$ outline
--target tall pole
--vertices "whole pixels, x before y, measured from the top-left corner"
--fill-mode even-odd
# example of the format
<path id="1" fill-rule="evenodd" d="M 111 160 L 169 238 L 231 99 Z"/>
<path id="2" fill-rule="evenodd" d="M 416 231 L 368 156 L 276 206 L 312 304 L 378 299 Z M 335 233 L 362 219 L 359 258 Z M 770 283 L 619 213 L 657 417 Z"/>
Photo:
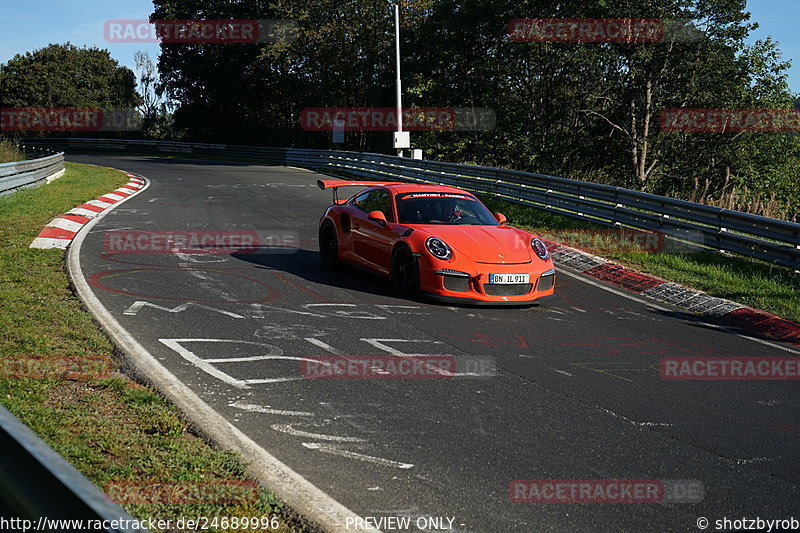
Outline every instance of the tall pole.
<path id="1" fill-rule="evenodd" d="M 402 133 L 402 106 L 401 95 L 402 91 L 401 86 L 400 48 L 400 37 L 399 14 L 399 4 L 400 0 L 394 0 L 395 35 L 396 67 L 396 104 L 397 126 L 397 131 Z M 398 156 L 402 155 L 402 150 L 398 148 Z"/>

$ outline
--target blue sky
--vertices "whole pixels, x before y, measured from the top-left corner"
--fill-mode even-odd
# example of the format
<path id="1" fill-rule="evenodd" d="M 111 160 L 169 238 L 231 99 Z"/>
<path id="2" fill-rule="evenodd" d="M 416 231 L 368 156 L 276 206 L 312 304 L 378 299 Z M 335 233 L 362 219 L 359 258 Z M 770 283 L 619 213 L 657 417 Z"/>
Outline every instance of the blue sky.
<path id="1" fill-rule="evenodd" d="M 155 61 L 160 49 L 157 43 L 107 43 L 103 35 L 104 21 L 112 19 L 147 19 L 153 10 L 152 0 L 0 0 L 0 63 L 5 63 L 15 55 L 46 46 L 51 43 L 62 43 L 69 41 L 77 46 L 95 46 L 108 49 L 113 58 L 123 65 L 134 68 L 134 53 L 139 50 L 148 52 Z"/>
<path id="2" fill-rule="evenodd" d="M 40 48 L 49 44 L 69 41 L 78 46 L 87 45 L 110 49 L 112 57 L 127 67 L 134 68 L 134 53 L 139 50 L 149 52 L 152 59 L 157 57 L 159 49 L 157 44 L 107 43 L 103 36 L 103 23 L 110 19 L 147 19 L 152 10 L 152 0 L 0 0 L 0 63 L 5 63 L 16 54 Z M 789 75 L 789 84 L 793 91 L 800 92 L 800 32 L 796 23 L 800 18 L 800 0 L 748 0 L 747 4 L 753 20 L 759 23 L 760 28 L 752 34 L 751 40 L 762 39 L 770 35 L 780 43 L 784 59 L 792 59 L 793 65 Z"/>

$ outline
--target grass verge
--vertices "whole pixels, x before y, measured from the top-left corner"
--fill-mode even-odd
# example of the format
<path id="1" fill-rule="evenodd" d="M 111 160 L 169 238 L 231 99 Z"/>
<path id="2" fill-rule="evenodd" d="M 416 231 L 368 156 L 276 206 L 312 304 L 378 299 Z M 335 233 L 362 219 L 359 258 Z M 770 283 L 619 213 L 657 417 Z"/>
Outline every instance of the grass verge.
<path id="1" fill-rule="evenodd" d="M 25 155 L 15 142 L 8 140 L 0 139 L 0 164 L 9 162 L 22 161 L 26 159 Z"/>
<path id="2" fill-rule="evenodd" d="M 209 531 L 310 531 L 295 514 L 269 492 L 259 488 L 246 477 L 244 463 L 233 453 L 216 450 L 191 432 L 177 410 L 152 389 L 136 383 L 120 373 L 112 356 L 114 347 L 70 289 L 62 250 L 40 250 L 27 248 L 44 224 L 60 213 L 127 183 L 127 177 L 121 172 L 100 167 L 67 163 L 65 176 L 48 185 L 20 191 L 0 199 L 0 402 L 99 487 L 104 487 L 133 515 L 140 519 L 176 520 L 182 517 L 255 517 L 265 520 L 251 528 L 219 523 Z M 67 377 L 63 372 L 64 366 L 108 370 Z M 262 527 L 274 516 L 279 527 Z"/>
<path id="3" fill-rule="evenodd" d="M 660 251 L 612 250 L 585 245 L 576 247 L 614 261 L 621 265 L 724 298 L 729 299 L 800 323 L 800 276 L 788 269 L 744 257 L 727 255 L 711 251 L 706 252 L 686 251 Z M 501 212 L 507 216 L 510 223 L 547 238 L 570 245 L 564 239 L 565 231 L 596 230 L 608 230 L 607 227 L 566 217 L 529 206 L 492 198 L 481 198 L 491 210 Z"/>

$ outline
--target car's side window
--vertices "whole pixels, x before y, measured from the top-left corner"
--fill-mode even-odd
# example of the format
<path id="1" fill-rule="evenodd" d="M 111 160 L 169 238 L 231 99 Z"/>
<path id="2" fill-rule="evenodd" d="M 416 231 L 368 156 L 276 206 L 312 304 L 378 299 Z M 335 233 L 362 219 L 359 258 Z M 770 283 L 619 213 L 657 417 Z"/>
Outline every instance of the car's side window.
<path id="1" fill-rule="evenodd" d="M 380 189 L 367 192 L 357 197 L 354 202 L 354 205 L 366 213 L 373 211 L 382 211 L 388 220 L 393 220 L 393 216 L 391 206 L 390 195 L 388 191 Z"/>

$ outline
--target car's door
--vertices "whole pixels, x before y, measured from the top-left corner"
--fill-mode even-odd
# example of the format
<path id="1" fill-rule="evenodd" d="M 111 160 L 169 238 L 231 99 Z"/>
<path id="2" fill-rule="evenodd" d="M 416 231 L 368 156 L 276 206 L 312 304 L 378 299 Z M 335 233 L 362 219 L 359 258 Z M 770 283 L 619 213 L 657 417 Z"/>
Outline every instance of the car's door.
<path id="1" fill-rule="evenodd" d="M 390 226 L 394 219 L 394 214 L 392 209 L 390 192 L 383 188 L 378 188 L 367 191 L 356 197 L 353 203 L 353 210 L 351 230 L 352 234 L 353 250 L 359 262 L 382 273 L 388 274 L 389 270 L 391 246 L 394 236 Z M 389 222 L 386 224 L 369 219 L 367 214 L 373 211 L 381 211 Z"/>

